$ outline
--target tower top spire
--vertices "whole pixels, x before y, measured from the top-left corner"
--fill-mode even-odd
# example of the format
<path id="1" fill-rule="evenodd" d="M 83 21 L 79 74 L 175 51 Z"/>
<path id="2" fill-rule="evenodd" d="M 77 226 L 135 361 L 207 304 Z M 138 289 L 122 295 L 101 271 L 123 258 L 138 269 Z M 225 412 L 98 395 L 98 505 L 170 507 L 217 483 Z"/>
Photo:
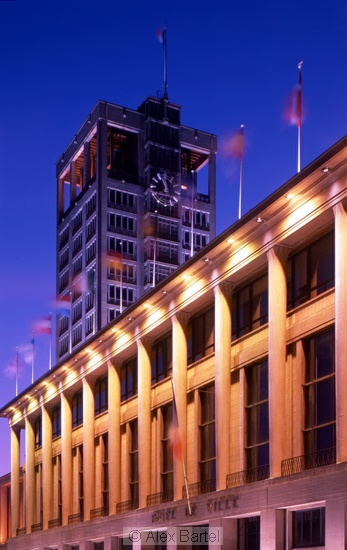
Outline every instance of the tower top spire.
<path id="1" fill-rule="evenodd" d="M 160 42 L 162 43 L 163 47 L 163 57 L 164 77 L 164 91 L 163 98 L 167 100 L 168 100 L 168 93 L 167 72 L 167 32 L 166 25 L 157 30 L 157 36 Z"/>

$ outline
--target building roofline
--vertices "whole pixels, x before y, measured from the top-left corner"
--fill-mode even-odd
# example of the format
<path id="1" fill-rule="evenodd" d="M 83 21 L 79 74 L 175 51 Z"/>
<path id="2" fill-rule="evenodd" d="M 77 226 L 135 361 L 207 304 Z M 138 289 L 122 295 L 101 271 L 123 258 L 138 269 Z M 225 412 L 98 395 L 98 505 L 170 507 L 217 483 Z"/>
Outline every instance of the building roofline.
<path id="1" fill-rule="evenodd" d="M 0 416 L 8 418 L 6 412 L 10 408 L 21 400 L 25 394 L 29 393 L 31 389 L 43 382 L 47 377 L 52 375 L 68 362 L 73 361 L 81 352 L 85 348 L 93 345 L 93 343 L 100 341 L 103 335 L 114 328 L 128 318 L 140 307 L 156 294 L 163 291 L 168 286 L 196 263 L 200 262 L 212 252 L 216 248 L 228 239 L 242 227 L 253 221 L 277 201 L 285 196 L 302 182 L 319 170 L 323 171 L 324 166 L 333 169 L 331 164 L 332 160 L 347 147 L 347 134 L 298 173 L 291 178 L 262 201 L 231 225 L 191 258 L 183 264 L 176 268 L 174 272 L 159 283 L 131 305 L 110 323 L 101 329 L 92 337 L 88 341 L 88 343 L 84 343 L 71 354 L 60 361 L 50 370 L 41 375 L 37 380 L 0 408 Z"/>

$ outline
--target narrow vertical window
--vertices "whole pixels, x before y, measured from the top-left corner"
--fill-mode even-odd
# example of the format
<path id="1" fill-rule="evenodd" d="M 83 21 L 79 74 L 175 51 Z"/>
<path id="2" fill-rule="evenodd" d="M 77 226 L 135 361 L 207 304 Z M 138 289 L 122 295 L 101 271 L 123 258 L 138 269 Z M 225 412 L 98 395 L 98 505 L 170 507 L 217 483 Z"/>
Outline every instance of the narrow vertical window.
<path id="1" fill-rule="evenodd" d="M 335 394 L 335 334 L 334 330 L 329 330 L 305 341 L 306 365 L 306 378 L 304 387 L 305 403 L 305 418 L 304 441 L 305 454 L 318 453 L 322 454 L 324 450 L 335 449 L 336 443 L 336 417 Z M 333 452 L 330 457 L 331 461 L 335 461 Z"/>
<path id="2" fill-rule="evenodd" d="M 189 322 L 188 329 L 188 365 L 214 352 L 214 308 L 211 308 L 202 314 L 194 318 Z"/>
<path id="3" fill-rule="evenodd" d="M 263 361 L 262 363 L 250 366 L 245 369 L 246 392 L 246 458 L 247 470 L 250 470 L 248 481 L 255 481 L 269 476 L 269 423 L 268 400 L 268 361 Z"/>
<path id="4" fill-rule="evenodd" d="M 130 464 L 130 476 L 129 480 L 130 498 L 133 501 L 134 507 L 138 507 L 139 489 L 138 464 L 138 420 L 134 420 L 129 423 L 130 433 L 130 450 L 129 454 Z"/>
<path id="5" fill-rule="evenodd" d="M 172 424 L 173 407 L 171 403 L 162 408 L 162 426 L 161 447 L 162 449 L 161 472 L 162 490 L 164 494 L 164 502 L 173 500 L 173 452 L 172 443 L 170 435 L 170 431 Z"/>
<path id="6" fill-rule="evenodd" d="M 83 398 L 82 391 L 78 391 L 80 392 L 75 393 L 72 399 L 72 426 L 73 428 L 78 426 L 82 424 L 83 422 Z"/>
<path id="7" fill-rule="evenodd" d="M 95 416 L 96 416 L 104 412 L 108 409 L 108 381 L 107 376 L 101 378 L 96 381 L 95 385 L 94 394 L 94 398 Z"/>
<path id="8" fill-rule="evenodd" d="M 137 373 L 137 356 L 132 359 L 124 363 L 121 368 L 121 400 L 122 402 L 136 395 L 138 390 Z"/>
<path id="9" fill-rule="evenodd" d="M 325 508 L 315 508 L 313 509 L 302 510 L 293 512 L 293 546 L 296 548 L 304 548 L 321 546 L 325 546 Z"/>
<path id="10" fill-rule="evenodd" d="M 215 390 L 214 385 L 209 385 L 200 390 L 199 389 L 200 407 L 200 423 L 199 427 L 200 443 L 200 457 L 199 464 L 200 470 L 201 492 L 209 492 L 215 490 L 216 480 L 216 453 L 215 430 Z"/>
<path id="11" fill-rule="evenodd" d="M 60 402 L 58 405 L 54 406 L 52 414 L 52 435 L 53 439 L 57 438 L 61 436 L 61 407 Z"/>

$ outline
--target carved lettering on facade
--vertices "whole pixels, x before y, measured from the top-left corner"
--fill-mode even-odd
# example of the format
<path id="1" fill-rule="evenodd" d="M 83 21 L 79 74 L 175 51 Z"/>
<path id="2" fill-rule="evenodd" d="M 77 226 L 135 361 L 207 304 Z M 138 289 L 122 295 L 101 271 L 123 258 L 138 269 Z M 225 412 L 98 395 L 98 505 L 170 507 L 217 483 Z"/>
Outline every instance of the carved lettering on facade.
<path id="1" fill-rule="evenodd" d="M 227 497 L 222 497 L 218 499 L 208 500 L 206 504 L 208 514 L 209 513 L 218 512 L 222 511 L 226 511 L 230 510 L 237 505 L 236 502 L 237 504 L 238 497 L 235 495 L 231 495 Z"/>
<path id="2" fill-rule="evenodd" d="M 172 520 L 176 518 L 176 513 L 175 515 L 176 509 L 174 508 L 166 508 L 168 509 L 159 510 L 153 513 L 152 516 L 152 523 L 156 523 L 165 522 Z"/>

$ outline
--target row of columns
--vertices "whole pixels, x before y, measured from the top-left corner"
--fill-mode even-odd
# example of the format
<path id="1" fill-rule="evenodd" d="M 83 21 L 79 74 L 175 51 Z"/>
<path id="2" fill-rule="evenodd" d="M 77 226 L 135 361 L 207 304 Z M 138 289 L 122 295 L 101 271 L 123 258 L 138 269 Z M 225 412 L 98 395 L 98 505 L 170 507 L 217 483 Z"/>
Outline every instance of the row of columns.
<path id="1" fill-rule="evenodd" d="M 269 291 L 268 326 L 269 405 L 270 453 L 270 477 L 281 476 L 281 463 L 284 457 L 284 433 L 283 426 L 284 410 L 286 350 L 286 310 L 287 306 L 286 273 L 287 249 L 277 245 L 268 251 L 268 285 Z M 215 426 L 216 434 L 217 490 L 224 489 L 230 466 L 230 434 L 231 304 L 232 284 L 222 283 L 215 287 L 215 385 L 216 397 Z M 347 385 L 347 371 L 343 361 L 347 354 L 346 322 L 347 318 L 347 295 L 345 291 L 347 267 L 347 218 L 345 206 L 341 203 L 334 207 L 335 221 L 335 298 L 336 346 L 337 462 L 347 461 L 347 438 L 343 437 L 347 430 L 347 401 L 342 393 Z M 138 418 L 139 506 L 145 508 L 147 495 L 151 493 L 151 367 L 149 342 L 142 338 L 138 343 Z M 108 365 L 109 479 L 110 514 L 115 513 L 116 502 L 120 502 L 120 463 L 121 459 L 120 438 L 120 387 L 119 370 L 110 361 Z M 188 319 L 187 314 L 181 313 L 172 317 L 173 373 L 177 411 L 184 458 L 187 453 L 187 346 L 186 330 Z M 94 451 L 94 406 L 93 385 L 88 376 L 83 381 L 83 404 L 84 514 L 86 521 L 90 516 L 90 510 L 95 506 L 95 488 L 93 483 L 95 466 Z M 66 526 L 72 507 L 72 425 L 71 408 L 68 394 L 61 393 L 62 457 L 62 523 Z M 52 425 L 49 412 L 44 405 L 42 409 L 43 427 L 43 528 L 46 529 L 51 518 L 52 494 Z M 26 434 L 26 475 L 25 480 L 27 533 L 34 522 L 35 454 L 34 430 L 28 417 L 25 424 Z M 14 536 L 19 525 L 19 430 L 15 424 L 11 429 L 11 472 L 12 532 Z M 174 465 L 174 499 L 180 499 L 184 478 L 182 466 L 176 461 Z"/>

